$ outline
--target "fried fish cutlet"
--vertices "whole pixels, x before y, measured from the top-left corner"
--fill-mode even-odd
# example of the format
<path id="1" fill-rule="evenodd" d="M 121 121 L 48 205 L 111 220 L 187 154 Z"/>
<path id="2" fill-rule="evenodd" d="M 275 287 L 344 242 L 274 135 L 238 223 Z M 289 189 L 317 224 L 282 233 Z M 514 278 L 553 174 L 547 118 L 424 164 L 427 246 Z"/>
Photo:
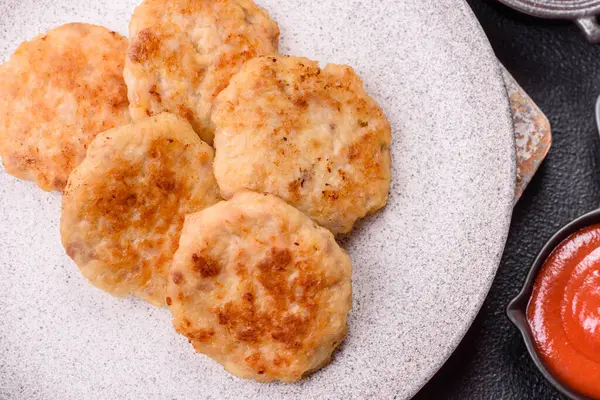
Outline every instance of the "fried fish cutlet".
<path id="1" fill-rule="evenodd" d="M 85 159 L 71 174 L 63 198 L 61 221 L 61 238 L 67 253 L 75 262 L 85 277 L 94 285 L 116 296 L 135 295 L 157 305 L 165 305 L 166 282 L 169 265 L 177 246 L 185 215 L 202 209 L 219 201 L 218 190 L 212 171 L 213 150 L 196 135 L 189 123 L 171 114 L 161 114 L 156 116 L 99 134 L 90 145 Z"/>
<path id="2" fill-rule="evenodd" d="M 244 189 L 270 193 L 280 197 L 335 234 L 349 232 L 356 220 L 383 207 L 387 200 L 391 177 L 390 143 L 391 131 L 389 123 L 379 106 L 365 91 L 359 77 L 350 67 L 331 64 L 321 69 L 316 62 L 297 57 L 278 56 L 253 58 L 232 79 L 229 85 L 216 99 L 211 119 L 215 127 L 215 174 L 223 197 L 227 198 Z"/>
<path id="3" fill-rule="evenodd" d="M 200 212 L 187 216 L 168 280 L 168 303 L 173 314 L 173 323 L 177 331 L 187 337 L 198 352 L 205 354 L 222 364 L 227 371 L 237 376 L 265 382 L 276 380 L 294 382 L 328 363 L 332 353 L 345 336 L 347 329 L 347 314 L 351 307 L 351 265 L 349 257 L 337 244 L 329 231 L 317 225 L 302 213 L 274 196 L 241 191 L 228 201 L 221 202 Z"/>
<path id="4" fill-rule="evenodd" d="M 20 45 L 8 61 L 0 67 L 0 155 L 6 171 L 18 178 L 35 181 L 39 187 L 47 191 L 64 189 L 70 172 L 83 160 L 88 145 L 98 133 L 130 122 L 126 87 L 122 74 L 128 41 L 122 36 L 103 27 L 80 23 L 72 23 L 61 26 Z"/>
<path id="5" fill-rule="evenodd" d="M 279 30 L 276 23 L 271 20 L 266 12 L 250 0 L 145 0 L 135 10 L 130 23 L 130 43 L 124 73 L 128 88 L 131 114 L 135 120 L 165 111 L 175 113 L 188 120 L 202 139 L 212 145 L 214 133 L 210 121 L 210 111 L 214 98 L 228 83 L 230 78 L 246 60 L 256 56 L 277 53 Z"/>

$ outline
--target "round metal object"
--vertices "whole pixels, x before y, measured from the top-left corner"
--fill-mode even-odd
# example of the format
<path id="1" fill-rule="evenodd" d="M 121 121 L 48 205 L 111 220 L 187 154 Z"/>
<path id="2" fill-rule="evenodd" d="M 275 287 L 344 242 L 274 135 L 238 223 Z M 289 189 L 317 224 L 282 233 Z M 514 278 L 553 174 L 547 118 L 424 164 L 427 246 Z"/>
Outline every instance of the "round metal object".
<path id="1" fill-rule="evenodd" d="M 595 108 L 595 112 L 596 122 L 599 133 L 600 133 L 600 96 L 599 96 L 596 102 Z"/>
<path id="2" fill-rule="evenodd" d="M 574 0 L 570 1 L 560 0 L 499 0 L 503 3 L 517 10 L 530 15 L 543 18 L 554 19 L 563 19 L 574 20 L 586 36 L 587 40 L 593 43 L 600 43 L 600 27 L 595 17 L 600 14 L 600 0 Z"/>

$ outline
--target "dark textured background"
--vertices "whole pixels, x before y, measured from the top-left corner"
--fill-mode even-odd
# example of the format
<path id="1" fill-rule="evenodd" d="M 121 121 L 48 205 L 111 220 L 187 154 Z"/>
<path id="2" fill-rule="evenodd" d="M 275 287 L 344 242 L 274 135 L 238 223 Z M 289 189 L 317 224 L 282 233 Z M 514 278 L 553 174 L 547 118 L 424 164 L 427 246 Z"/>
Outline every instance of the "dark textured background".
<path id="1" fill-rule="evenodd" d="M 588 44 L 573 23 L 542 20 L 522 15 L 492 0 L 468 0 L 485 31 L 498 57 L 549 118 L 553 132 L 553 144 L 548 156 L 515 209 L 509 236 L 502 262 L 491 290 L 476 320 L 457 350 L 436 376 L 421 391 L 415 399 L 564 399 L 541 376 L 530 359 L 518 333 L 505 316 L 505 310 L 509 300 L 518 293 L 536 253 L 557 229 L 579 215 L 598 207 L 600 203 L 600 141 L 594 118 L 594 103 L 600 92 L 600 45 Z"/>

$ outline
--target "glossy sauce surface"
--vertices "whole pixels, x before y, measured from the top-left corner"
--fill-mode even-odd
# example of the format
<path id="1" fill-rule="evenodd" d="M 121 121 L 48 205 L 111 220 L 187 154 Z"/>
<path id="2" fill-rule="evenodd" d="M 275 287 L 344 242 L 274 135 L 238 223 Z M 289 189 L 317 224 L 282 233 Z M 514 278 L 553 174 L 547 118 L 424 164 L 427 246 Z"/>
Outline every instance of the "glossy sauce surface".
<path id="1" fill-rule="evenodd" d="M 591 397 L 600 399 L 600 225 L 594 225 L 576 232 L 560 244 L 545 262 L 537 278 L 528 308 L 528 321 L 532 329 L 538 350 L 543 360 L 556 377 L 564 384 L 581 393 Z"/>

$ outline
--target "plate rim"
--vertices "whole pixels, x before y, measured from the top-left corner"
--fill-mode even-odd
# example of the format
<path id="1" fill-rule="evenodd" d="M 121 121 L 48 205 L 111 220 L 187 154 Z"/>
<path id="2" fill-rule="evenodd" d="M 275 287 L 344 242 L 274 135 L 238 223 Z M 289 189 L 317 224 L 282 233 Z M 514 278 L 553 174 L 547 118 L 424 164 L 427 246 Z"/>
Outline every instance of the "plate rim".
<path id="1" fill-rule="evenodd" d="M 510 161 L 511 177 L 509 184 L 511 196 L 503 200 L 510 205 L 506 207 L 505 216 L 503 223 L 503 237 L 497 240 L 501 247 L 494 258 L 494 263 L 496 266 L 486 282 L 485 289 L 479 292 L 475 303 L 476 305 L 471 314 L 467 319 L 469 322 L 464 324 L 463 329 L 455 335 L 455 340 L 448 344 L 444 356 L 439 358 L 440 361 L 430 368 L 427 378 L 424 378 L 417 389 L 409 393 L 409 398 L 411 398 L 419 393 L 440 370 L 454 353 L 472 326 L 475 320 L 479 314 L 490 291 L 501 262 L 507 242 L 511 224 L 515 201 L 514 194 L 516 186 L 517 161 L 515 133 L 507 87 L 502 75 L 502 67 L 500 62 L 497 58 L 484 30 L 478 19 L 466 0 L 461 0 L 460 3 L 463 8 L 464 14 L 474 24 L 479 36 L 483 43 L 480 50 L 485 51 L 481 57 L 492 58 L 496 79 L 500 80 L 502 87 L 501 94 L 504 100 L 505 105 L 504 110 L 506 115 L 508 115 L 511 121 L 509 128 L 509 133 L 511 137 L 512 148 Z"/>

